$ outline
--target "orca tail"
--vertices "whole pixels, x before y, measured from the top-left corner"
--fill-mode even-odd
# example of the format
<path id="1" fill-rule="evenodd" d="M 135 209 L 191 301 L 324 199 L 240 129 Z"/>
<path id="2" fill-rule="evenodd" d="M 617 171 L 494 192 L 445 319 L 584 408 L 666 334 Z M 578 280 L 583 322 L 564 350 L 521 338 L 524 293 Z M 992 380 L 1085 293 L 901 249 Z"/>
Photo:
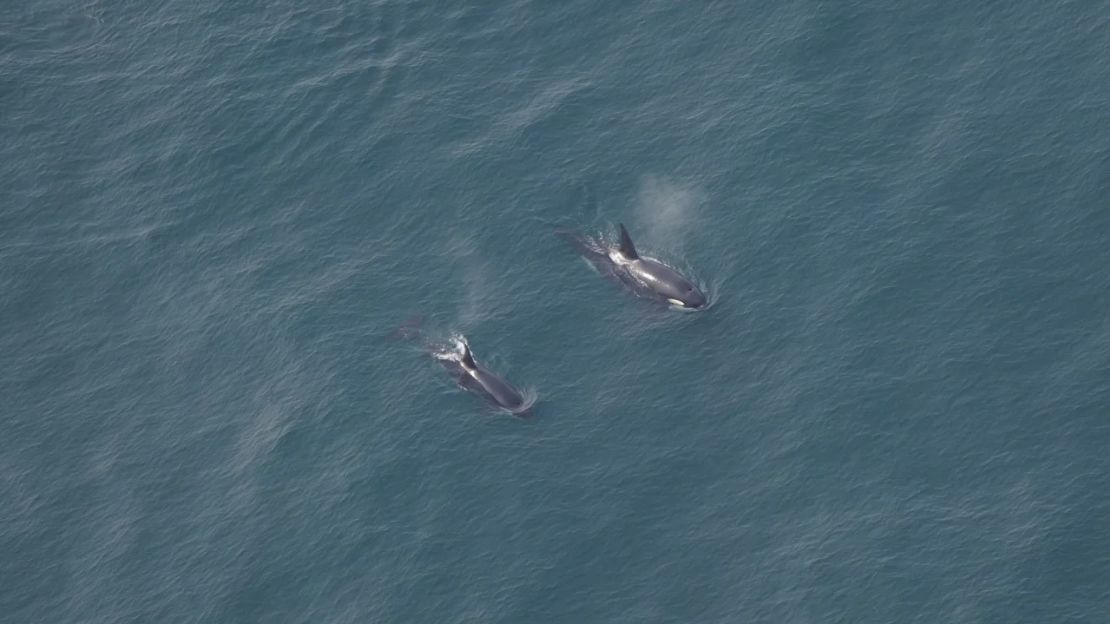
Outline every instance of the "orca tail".
<path id="1" fill-rule="evenodd" d="M 639 258 L 638 254 L 632 241 L 624 225 L 619 223 L 620 233 L 620 238 L 619 253 L 627 259 L 632 260 Z"/>

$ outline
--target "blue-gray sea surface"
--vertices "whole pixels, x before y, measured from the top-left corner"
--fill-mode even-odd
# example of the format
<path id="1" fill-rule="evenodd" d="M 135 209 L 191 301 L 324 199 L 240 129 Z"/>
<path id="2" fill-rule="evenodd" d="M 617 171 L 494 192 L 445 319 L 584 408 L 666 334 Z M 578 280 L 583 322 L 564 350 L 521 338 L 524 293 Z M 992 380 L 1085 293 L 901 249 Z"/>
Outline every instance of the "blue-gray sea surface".
<path id="1" fill-rule="evenodd" d="M 3 622 L 1050 623 L 1110 623 L 1110 6 L 1090 1 L 539 2 L 33 0 L 0 8 L 0 618 Z M 564 227 L 611 237 L 617 222 L 626 223 L 641 250 L 694 274 L 714 300 L 708 311 L 682 314 L 634 298 L 595 274 L 554 231 Z M 504 415 L 458 389 L 416 341 L 391 340 L 397 327 L 422 314 L 426 339 L 465 334 L 479 359 L 537 396 L 529 419 Z"/>

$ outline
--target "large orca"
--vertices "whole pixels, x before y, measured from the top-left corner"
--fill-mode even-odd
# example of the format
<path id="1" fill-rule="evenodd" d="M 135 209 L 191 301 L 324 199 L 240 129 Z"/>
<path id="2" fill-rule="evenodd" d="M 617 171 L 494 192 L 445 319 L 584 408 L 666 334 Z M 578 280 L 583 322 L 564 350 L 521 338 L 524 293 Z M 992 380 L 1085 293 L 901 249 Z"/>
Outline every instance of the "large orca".
<path id="1" fill-rule="evenodd" d="M 685 309 L 701 309 L 708 303 L 705 294 L 691 281 L 658 260 L 639 255 L 624 225 L 619 223 L 620 241 L 618 246 L 614 247 L 570 231 L 562 230 L 557 233 L 572 243 L 579 252 L 605 276 L 615 277 L 639 293 Z"/>
<path id="2" fill-rule="evenodd" d="M 465 337 L 456 336 L 454 350 L 442 348 L 432 353 L 463 388 L 484 396 L 494 404 L 514 414 L 521 415 L 525 414 L 531 405 L 522 392 L 502 377 L 487 368 L 475 360 Z"/>

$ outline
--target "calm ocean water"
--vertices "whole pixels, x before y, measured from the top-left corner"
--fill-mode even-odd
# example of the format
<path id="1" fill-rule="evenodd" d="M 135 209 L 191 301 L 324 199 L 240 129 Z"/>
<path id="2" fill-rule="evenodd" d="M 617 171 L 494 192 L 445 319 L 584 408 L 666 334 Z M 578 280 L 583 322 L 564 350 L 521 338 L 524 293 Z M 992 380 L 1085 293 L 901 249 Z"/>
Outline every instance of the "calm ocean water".
<path id="1" fill-rule="evenodd" d="M 0 622 L 428 622 L 1109 623 L 1110 602 L 1110 8 L 1099 2 L 643 2 L 174 2 L 36 0 L 0 10 Z M 597 277 L 553 232 L 565 226 L 610 235 L 622 220 L 642 250 L 692 272 L 713 294 L 712 308 L 688 315 L 645 305 Z M 538 396 L 531 419 L 500 415 L 457 388 L 415 344 L 387 338 L 415 314 L 434 339 L 465 332 L 480 359 Z"/>

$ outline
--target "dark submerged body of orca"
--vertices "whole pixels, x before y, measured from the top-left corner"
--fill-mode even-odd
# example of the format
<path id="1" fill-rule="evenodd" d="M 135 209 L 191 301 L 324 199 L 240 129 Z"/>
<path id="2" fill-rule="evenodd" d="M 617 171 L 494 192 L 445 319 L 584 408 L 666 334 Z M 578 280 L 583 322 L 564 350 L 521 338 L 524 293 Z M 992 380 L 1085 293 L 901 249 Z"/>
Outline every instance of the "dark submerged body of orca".
<path id="1" fill-rule="evenodd" d="M 461 387 L 481 395 L 494 404 L 517 415 L 525 415 L 529 406 L 522 392 L 502 377 L 476 362 L 465 339 L 457 339 L 458 352 L 439 352 L 434 355 L 455 379 Z"/>
<path id="2" fill-rule="evenodd" d="M 687 309 L 700 309 L 708 303 L 705 294 L 692 282 L 673 269 L 652 258 L 640 256 L 623 224 L 619 224 L 620 230 L 620 243 L 618 248 L 614 249 L 574 232 L 560 231 L 559 235 L 566 239 L 592 264 L 605 276 L 615 278 L 634 289 L 638 293 Z"/>

